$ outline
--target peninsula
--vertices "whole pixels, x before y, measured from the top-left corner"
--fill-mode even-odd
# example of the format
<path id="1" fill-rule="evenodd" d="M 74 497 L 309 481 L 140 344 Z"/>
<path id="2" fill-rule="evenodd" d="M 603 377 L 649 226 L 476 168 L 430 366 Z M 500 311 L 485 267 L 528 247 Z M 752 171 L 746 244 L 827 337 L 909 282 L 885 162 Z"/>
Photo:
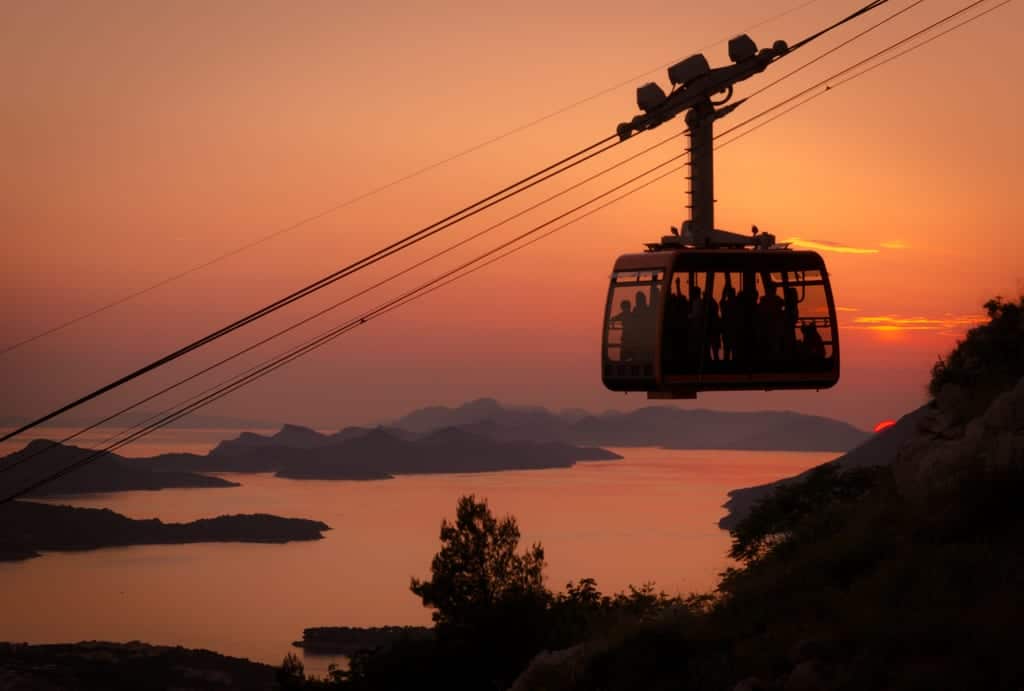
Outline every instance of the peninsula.
<path id="1" fill-rule="evenodd" d="M 280 543 L 322 539 L 329 526 L 322 522 L 304 519 L 284 518 L 266 514 L 228 515 L 182 523 L 165 523 L 157 519 L 135 520 L 107 509 L 82 508 L 33 502 L 16 501 L 0 506 L 0 561 L 10 561 L 37 557 L 43 551 L 76 551 L 118 546 L 210 542 L 249 542 Z"/>
<path id="2" fill-rule="evenodd" d="M 74 471 L 59 477 L 32 491 L 28 496 L 35 497 L 140 490 L 156 490 L 168 488 L 225 488 L 239 486 L 234 482 L 171 468 L 163 472 L 110 452 L 97 453 L 93 450 L 40 439 L 31 442 L 22 449 L 0 459 L 0 492 L 4 496 L 26 488 L 41 479 L 73 467 Z"/>

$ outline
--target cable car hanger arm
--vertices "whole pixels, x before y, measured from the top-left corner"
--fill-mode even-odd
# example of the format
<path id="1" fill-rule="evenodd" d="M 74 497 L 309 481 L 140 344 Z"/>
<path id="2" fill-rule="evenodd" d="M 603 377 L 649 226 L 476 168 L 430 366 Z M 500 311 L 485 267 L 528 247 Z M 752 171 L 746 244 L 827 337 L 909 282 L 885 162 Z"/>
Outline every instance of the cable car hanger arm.
<path id="1" fill-rule="evenodd" d="M 764 71 L 773 62 L 790 51 L 785 41 L 776 41 L 772 47 L 758 51 L 752 39 L 745 34 L 729 40 L 729 55 L 735 64 L 712 69 L 702 53 L 692 56 L 668 68 L 668 76 L 674 87 L 668 96 L 656 83 L 649 83 L 637 88 L 637 103 L 643 113 L 634 117 L 631 121 L 619 124 L 615 131 L 621 140 L 628 139 L 633 133 L 654 128 L 688 110 L 705 105 L 722 105 L 731 98 L 734 85 Z M 727 94 L 722 100 L 714 101 L 711 97 L 721 93 Z"/>
<path id="2" fill-rule="evenodd" d="M 667 69 L 673 88 L 668 95 L 655 83 L 645 84 L 637 90 L 638 105 L 644 113 L 617 127 L 616 133 L 622 141 L 627 139 L 635 132 L 651 129 L 700 104 L 709 101 L 715 106 L 724 104 L 731 98 L 734 85 L 764 71 L 772 62 L 810 43 L 826 34 L 890 1 L 888 0 L 873 0 L 847 16 L 799 41 L 791 47 L 783 40 L 776 40 L 771 47 L 758 51 L 755 43 L 746 33 L 729 40 L 728 51 L 733 65 L 712 69 L 702 54 L 692 55 Z M 719 92 L 727 95 L 720 101 L 710 100 Z"/>

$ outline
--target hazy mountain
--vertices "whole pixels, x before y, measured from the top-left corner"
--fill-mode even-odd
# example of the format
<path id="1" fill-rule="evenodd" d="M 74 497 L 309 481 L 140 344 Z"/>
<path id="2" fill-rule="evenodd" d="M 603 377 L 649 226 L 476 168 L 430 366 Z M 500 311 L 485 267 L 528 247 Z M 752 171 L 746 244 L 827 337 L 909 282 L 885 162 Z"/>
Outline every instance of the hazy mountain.
<path id="1" fill-rule="evenodd" d="M 443 427 L 457 427 L 498 440 L 558 441 L 575 444 L 593 444 L 607 446 L 660 446 L 681 449 L 795 450 L 799 451 L 822 450 L 845 451 L 864 441 L 869 434 L 844 422 L 828 418 L 784 411 L 732 412 L 681 409 L 669 406 L 651 406 L 628 412 L 611 412 L 591 414 L 575 409 L 556 414 L 541 408 L 504 407 L 492 398 L 476 400 L 455 408 L 435 406 L 415 411 L 394 422 L 394 426 L 421 434 Z"/>
<path id="2" fill-rule="evenodd" d="M 918 423 L 926 414 L 929 406 L 923 406 L 899 419 L 896 424 L 873 435 L 847 453 L 823 465 L 837 465 L 843 468 L 850 468 L 877 465 L 888 465 L 893 463 L 901 447 L 915 435 Z M 778 486 L 803 479 L 812 469 L 802 473 L 767 484 L 733 490 L 729 492 L 729 499 L 723 506 L 729 513 L 719 521 L 719 526 L 724 529 L 731 529 L 742 519 L 757 502 L 773 493 Z"/>
<path id="3" fill-rule="evenodd" d="M 492 398 L 481 398 L 456 407 L 433 406 L 419 409 L 393 422 L 394 427 L 418 434 L 425 434 L 441 428 L 468 426 L 490 421 L 503 430 L 502 434 L 507 438 L 542 440 L 563 439 L 563 430 L 572 417 L 561 417 L 541 407 L 505 407 Z"/>
<path id="4" fill-rule="evenodd" d="M 362 650 L 371 650 L 392 644 L 401 640 L 431 640 L 434 636 L 434 629 L 420 626 L 347 627 L 343 626 L 304 628 L 302 640 L 293 642 L 293 646 L 318 654 L 341 654 L 352 656 Z"/>
<path id="5" fill-rule="evenodd" d="M 222 516 L 185 523 L 164 523 L 157 519 L 135 520 L 106 509 L 81 508 L 29 502 L 16 501 L 0 506 L 0 560 L 35 556 L 39 550 L 79 550 L 113 546 L 152 544 L 179 544 L 199 542 L 280 542 L 321 539 L 330 526 L 318 521 L 285 518 L 264 514 Z"/>
<path id="6" fill-rule="evenodd" d="M 559 442 L 502 441 L 461 428 L 446 427 L 419 438 L 409 438 L 409 434 L 380 428 L 365 430 L 347 429 L 335 435 L 323 435 L 311 430 L 297 431 L 293 428 L 268 438 L 248 434 L 220 445 L 207 456 L 163 457 L 147 461 L 162 470 L 173 468 L 195 471 L 272 472 L 286 478 L 364 480 L 388 478 L 396 474 L 487 472 L 503 470 L 567 467 L 579 461 L 616 459 L 621 457 L 602 449 L 579 447 Z M 275 440 L 304 443 L 304 447 L 274 445 Z"/>
<path id="7" fill-rule="evenodd" d="M 385 479 L 395 474 L 493 471 L 498 470 L 565 467 L 579 461 L 619 458 L 597 446 L 659 446 L 681 449 L 807 450 L 850 450 L 869 435 L 845 423 L 822 417 L 775 411 L 739 413 L 652 406 L 632 411 L 589 414 L 577 408 L 555 413 L 540 407 L 507 407 L 488 397 L 454 407 L 433 406 L 414 411 L 387 428 L 348 427 L 330 435 L 289 423 L 273 434 L 244 433 L 222 442 L 208 454 L 167 454 L 147 459 L 125 459 L 111 453 L 42 489 L 39 494 L 80 493 L 162 488 L 231 486 L 227 481 L 195 474 L 205 472 L 274 472 L 284 477 L 362 480 Z M 91 453 L 74 447 L 61 447 L 0 476 L 0 489 L 14 491 Z M 0 461 L 0 467 L 32 454 L 48 442 L 39 441 Z"/>
<path id="8" fill-rule="evenodd" d="M 418 440 L 405 440 L 381 430 L 316 451 L 314 457 L 301 465 L 291 464 L 277 474 L 283 477 L 328 477 L 342 470 L 372 470 L 393 474 L 493 472 L 493 471 L 569 467 L 579 461 L 620 459 L 619 455 L 597 448 L 578 447 L 559 442 L 499 441 L 458 428 L 448 426 Z"/>
<path id="9" fill-rule="evenodd" d="M 50 644 L 0 643 L 0 677 L 4 688 L 14 690 L 54 691 L 61 689 L 120 691 L 184 689 L 191 691 L 224 691 L 228 689 L 244 689 L 248 691 L 272 691 L 280 689 L 274 667 L 240 658 L 226 656 L 207 650 L 196 650 L 175 646 L 154 646 L 138 642 L 120 643 L 88 641 L 71 644 Z"/>
<path id="10" fill-rule="evenodd" d="M 278 448 L 303 449 L 313 449 L 329 446 L 366 435 L 375 429 L 384 429 L 394 437 L 407 438 L 415 436 L 404 430 L 385 428 L 347 427 L 333 434 L 324 434 L 303 426 L 285 424 L 278 432 L 271 435 L 264 435 L 248 432 L 244 432 L 234 439 L 222 441 L 210 452 L 210 456 L 231 456 L 250 453 L 255 449 Z"/>
<path id="11" fill-rule="evenodd" d="M 156 472 L 156 467 L 143 465 L 112 453 L 104 454 L 32 492 L 29 496 L 40 496 L 136 490 L 155 490 L 167 488 L 233 487 L 238 484 L 218 478 L 195 474 L 175 469 L 169 472 Z M 4 496 L 27 487 L 31 484 L 87 458 L 93 454 L 93 450 L 57 444 L 44 440 L 35 440 L 21 450 L 0 459 L 0 492 Z M 166 457 L 176 459 L 189 458 L 189 454 L 174 454 Z"/>
<path id="12" fill-rule="evenodd" d="M 244 432 L 234 439 L 222 441 L 212 450 L 210 454 L 220 454 L 231 455 L 248 452 L 254 449 L 280 446 L 299 449 L 315 448 L 329 443 L 329 438 L 309 428 L 290 424 L 285 424 L 278 432 L 272 435 L 263 435 L 250 432 Z"/>

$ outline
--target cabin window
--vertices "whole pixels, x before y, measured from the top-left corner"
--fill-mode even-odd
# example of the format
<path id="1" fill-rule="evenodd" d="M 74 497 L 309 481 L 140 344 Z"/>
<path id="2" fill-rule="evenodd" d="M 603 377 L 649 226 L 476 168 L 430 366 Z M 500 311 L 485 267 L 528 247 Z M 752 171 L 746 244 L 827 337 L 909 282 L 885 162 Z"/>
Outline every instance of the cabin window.
<path id="1" fill-rule="evenodd" d="M 830 318 L 824 282 L 819 271 L 743 271 L 677 271 L 672 276 L 665 309 L 662 356 L 665 374 L 746 374 L 760 372 L 793 372 L 830 369 L 833 352 L 833 325 Z"/>
<path id="2" fill-rule="evenodd" d="M 648 365 L 654 361 L 657 338 L 657 324 L 662 302 L 661 290 L 664 274 L 661 270 L 617 272 L 612 276 L 610 300 L 606 317 L 607 337 L 606 359 L 611 362 L 632 363 Z M 648 366 L 642 372 L 650 371 Z"/>

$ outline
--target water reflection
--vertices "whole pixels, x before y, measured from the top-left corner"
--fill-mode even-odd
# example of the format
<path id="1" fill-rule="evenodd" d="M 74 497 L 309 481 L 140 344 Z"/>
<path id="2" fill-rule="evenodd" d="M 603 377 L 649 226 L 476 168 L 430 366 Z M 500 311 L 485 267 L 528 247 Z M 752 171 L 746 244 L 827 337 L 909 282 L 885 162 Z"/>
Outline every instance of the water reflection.
<path id="1" fill-rule="evenodd" d="M 487 498 L 495 513 L 516 515 L 526 544 L 543 541 L 548 559 L 548 586 L 557 591 L 569 580 L 592 576 L 606 593 L 651 580 L 669 593 L 708 590 L 727 563 L 728 535 L 716 527 L 728 489 L 770 481 L 831 459 L 835 453 L 801 453 L 617 449 L 624 461 L 581 463 L 573 468 L 484 474 L 403 476 L 386 482 L 285 481 L 269 475 L 229 474 L 242 488 L 212 490 L 183 489 L 74 497 L 62 503 L 109 508 L 132 517 L 184 521 L 226 513 L 259 512 L 323 520 L 333 528 L 322 541 L 282 545 L 208 544 L 115 548 L 79 553 L 54 553 L 28 562 L 0 564 L 0 640 L 38 642 L 90 640 L 141 641 L 204 648 L 278 665 L 306 626 L 429 625 L 429 613 L 409 591 L 410 576 L 427 577 L 430 560 L 439 545 L 437 532 L 443 516 L 453 517 L 457 497 L 470 492 Z M 306 656 L 307 671 L 323 674 L 334 656 Z"/>

